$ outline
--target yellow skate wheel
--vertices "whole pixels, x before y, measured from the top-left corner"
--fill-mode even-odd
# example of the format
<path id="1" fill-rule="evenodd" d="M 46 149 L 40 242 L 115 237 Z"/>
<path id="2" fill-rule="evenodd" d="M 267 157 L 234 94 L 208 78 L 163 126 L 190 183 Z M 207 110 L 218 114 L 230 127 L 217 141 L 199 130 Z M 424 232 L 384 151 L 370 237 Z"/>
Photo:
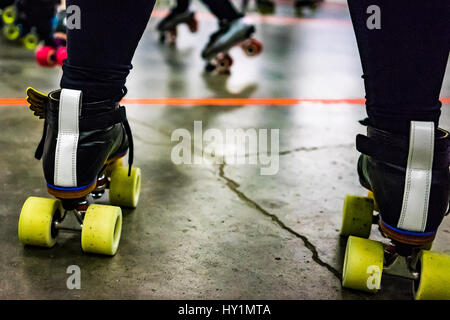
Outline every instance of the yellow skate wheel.
<path id="1" fill-rule="evenodd" d="M 15 6 L 10 6 L 8 7 L 7 7 L 3 10 L 2 15 L 3 22 L 6 24 L 13 24 L 16 19 L 16 11 L 14 7 Z"/>
<path id="2" fill-rule="evenodd" d="M 141 184 L 141 172 L 139 168 L 132 167 L 130 176 L 128 176 L 128 167 L 121 167 L 119 166 L 114 169 L 111 174 L 111 178 L 109 194 L 110 204 L 125 207 L 136 208 L 138 203 L 139 199 Z"/>
<path id="3" fill-rule="evenodd" d="M 445 254 L 433 252 L 426 250 L 422 250 L 419 257 L 419 264 L 420 278 L 414 282 L 415 300 L 450 300 L 450 256 Z"/>
<path id="4" fill-rule="evenodd" d="M 9 40 L 13 41 L 18 39 L 20 35 L 20 29 L 18 26 L 11 24 L 9 25 L 5 25 L 3 28 L 3 32 L 5 37 Z"/>
<path id="5" fill-rule="evenodd" d="M 33 197 L 29 197 L 25 202 L 22 208 L 19 220 L 18 231 L 19 240 L 25 245 L 31 245 L 47 247 L 52 247 L 56 241 L 56 232 L 52 227 L 55 215 L 60 215 L 63 211 L 60 200 Z"/>
<path id="6" fill-rule="evenodd" d="M 39 37 L 34 33 L 28 33 L 23 39 L 23 43 L 24 47 L 28 50 L 33 50 L 38 46 L 39 42 Z"/>
<path id="7" fill-rule="evenodd" d="M 341 235 L 346 236 L 354 235 L 359 237 L 368 238 L 370 235 L 372 223 L 374 207 L 374 201 L 368 197 L 364 197 L 347 195 L 344 201 L 343 214 L 343 218 L 341 230 Z"/>
<path id="8" fill-rule="evenodd" d="M 122 225 L 122 210 L 118 207 L 92 204 L 87 209 L 83 223 L 81 239 L 82 247 L 83 251 L 87 252 L 113 256 L 116 254 L 120 241 Z"/>
<path id="9" fill-rule="evenodd" d="M 380 286 L 383 267 L 384 253 L 383 246 L 381 243 L 371 240 L 350 236 L 348 240 L 345 255 L 343 270 L 343 276 L 342 283 L 343 287 L 374 293 L 378 292 Z"/>

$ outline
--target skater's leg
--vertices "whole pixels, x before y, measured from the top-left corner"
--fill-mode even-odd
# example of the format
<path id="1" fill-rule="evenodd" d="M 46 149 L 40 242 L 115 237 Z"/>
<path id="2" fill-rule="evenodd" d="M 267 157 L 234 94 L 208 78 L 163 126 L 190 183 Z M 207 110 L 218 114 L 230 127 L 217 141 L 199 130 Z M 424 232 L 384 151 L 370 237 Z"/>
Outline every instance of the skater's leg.
<path id="1" fill-rule="evenodd" d="M 378 128 L 393 132 L 409 133 L 410 120 L 433 121 L 437 127 L 441 105 L 439 95 L 449 54 L 450 32 L 450 2 L 446 0 L 426 1 L 396 0 L 348 0 L 362 62 L 367 102 L 367 112 L 372 125 Z M 376 5 L 380 8 L 381 28 L 372 30 L 367 27 L 367 21 L 370 15 L 366 11 L 370 5 Z"/>
<path id="2" fill-rule="evenodd" d="M 127 75 L 132 68 L 131 61 L 139 41 L 148 23 L 155 0 L 135 0 L 131 1 L 111 0 L 107 2 L 96 0 L 67 0 L 67 7 L 74 5 L 79 6 L 81 13 L 81 29 L 69 29 L 67 34 L 68 42 L 68 58 L 65 62 L 63 68 L 64 73 L 61 82 L 61 88 L 75 89 L 83 91 L 85 101 L 113 98 L 118 100 L 122 97 Z"/>
<path id="3" fill-rule="evenodd" d="M 238 19 L 242 17 L 242 14 L 239 12 L 237 10 L 232 3 L 228 0 L 202 0 L 208 7 L 213 14 L 220 20 L 225 20 L 230 21 Z"/>

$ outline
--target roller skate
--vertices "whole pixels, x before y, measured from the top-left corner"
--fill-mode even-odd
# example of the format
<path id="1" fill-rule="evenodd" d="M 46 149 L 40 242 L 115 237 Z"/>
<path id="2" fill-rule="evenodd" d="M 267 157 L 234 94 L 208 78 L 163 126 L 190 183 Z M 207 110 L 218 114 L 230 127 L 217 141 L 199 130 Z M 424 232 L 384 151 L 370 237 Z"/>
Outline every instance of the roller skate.
<path id="1" fill-rule="evenodd" d="M 264 15 L 270 15 L 275 13 L 276 9 L 276 5 L 274 1 L 272 0 L 256 0 L 256 3 L 258 12 Z"/>
<path id="2" fill-rule="evenodd" d="M 45 40 L 49 38 L 51 31 L 51 17 L 53 16 L 56 9 L 56 0 L 17 0 L 13 5 L 5 9 L 2 14 L 2 19 L 4 23 L 3 28 L 2 26 L 4 36 L 10 41 L 19 42 L 28 50 L 35 50 L 41 40 Z"/>
<path id="3" fill-rule="evenodd" d="M 48 247 L 54 247 L 59 231 L 81 232 L 81 249 L 86 252 L 113 256 L 117 251 L 121 235 L 122 215 L 121 207 L 135 208 L 138 204 L 140 189 L 140 169 L 132 166 L 133 158 L 133 143 L 131 131 L 126 117 L 125 108 L 110 100 L 86 103 L 82 102 L 82 91 L 63 89 L 46 95 L 28 87 L 27 92 L 31 110 L 40 118 L 45 119 L 43 136 L 36 151 L 35 157 L 42 160 L 48 193 L 57 199 L 52 199 L 32 197 L 28 198 L 23 206 L 19 219 L 18 234 L 20 241 L 25 245 Z M 110 205 L 99 205 L 94 202 L 108 194 Z M 128 167 L 122 166 L 122 159 L 129 150 Z"/>
<path id="4" fill-rule="evenodd" d="M 368 126 L 367 136 L 358 135 L 356 145 L 361 155 L 358 162 L 358 171 L 361 185 L 370 191 L 368 197 L 347 196 L 344 203 L 341 235 L 349 236 L 346 248 L 342 283 L 344 287 L 375 293 L 380 289 L 381 277 L 383 273 L 398 276 L 412 280 L 412 289 L 415 299 L 450 299 L 450 256 L 430 250 L 438 229 L 444 217 L 448 213 L 449 199 L 449 133 L 441 129 L 434 129 L 434 122 L 420 122 L 412 121 L 409 136 L 396 135 Z M 377 224 L 381 233 L 386 239 L 386 243 L 369 240 L 372 224 Z"/>
<path id="5" fill-rule="evenodd" d="M 179 12 L 175 10 L 172 10 L 167 17 L 166 17 L 158 24 L 157 29 L 160 33 L 160 43 L 167 43 L 171 45 L 175 45 L 178 33 L 177 30 L 178 25 L 182 24 L 186 24 L 191 32 L 194 33 L 198 31 L 198 22 L 196 18 L 194 12 L 190 11 Z"/>
<path id="6" fill-rule="evenodd" d="M 252 38 L 255 31 L 254 25 L 247 24 L 242 21 L 242 17 L 233 21 L 221 21 L 219 24 L 219 30 L 213 34 L 212 34 L 208 43 L 202 52 L 202 57 L 207 63 L 205 69 L 206 72 L 216 72 L 220 74 L 230 74 L 231 67 L 234 61 L 228 52 L 234 47 L 237 46 L 241 47 L 247 56 L 251 57 L 259 55 L 263 49 L 262 43 Z"/>
<path id="7" fill-rule="evenodd" d="M 66 45 L 67 41 L 66 28 L 66 10 L 61 10 L 63 11 L 58 12 L 53 21 L 53 31 L 51 40 L 46 43 L 36 51 L 36 60 L 39 65 L 46 67 L 53 67 L 57 65 L 62 66 L 63 62 L 67 57 L 67 50 Z"/>

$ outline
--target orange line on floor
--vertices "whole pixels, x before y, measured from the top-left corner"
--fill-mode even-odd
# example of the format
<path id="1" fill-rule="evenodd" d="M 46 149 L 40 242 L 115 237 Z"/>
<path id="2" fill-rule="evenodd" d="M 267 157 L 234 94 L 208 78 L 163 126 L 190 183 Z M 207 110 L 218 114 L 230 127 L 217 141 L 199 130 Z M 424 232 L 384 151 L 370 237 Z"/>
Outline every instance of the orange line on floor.
<path id="1" fill-rule="evenodd" d="M 270 98 L 266 99 L 262 98 L 184 98 L 124 98 L 121 102 L 126 105 L 180 106 L 239 106 L 250 105 L 273 106 L 291 106 L 311 103 L 318 104 L 337 104 L 360 105 L 364 105 L 366 100 L 361 98 L 339 99 L 304 99 L 282 98 Z M 28 106 L 26 99 L 14 98 L 0 98 L 0 106 Z M 450 104 L 450 97 L 445 97 L 440 99 L 443 104 Z"/>

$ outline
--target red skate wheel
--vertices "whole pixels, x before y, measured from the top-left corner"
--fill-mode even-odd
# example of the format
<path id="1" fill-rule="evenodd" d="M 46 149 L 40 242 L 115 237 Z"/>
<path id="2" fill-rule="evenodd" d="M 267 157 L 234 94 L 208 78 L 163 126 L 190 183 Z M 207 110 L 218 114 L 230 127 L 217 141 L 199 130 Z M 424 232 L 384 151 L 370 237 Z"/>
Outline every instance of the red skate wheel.
<path id="1" fill-rule="evenodd" d="M 242 47 L 247 56 L 255 56 L 261 53 L 263 49 L 263 47 L 262 43 L 254 39 L 247 39 L 242 45 Z"/>
<path id="2" fill-rule="evenodd" d="M 54 48 L 49 46 L 45 46 L 37 50 L 36 55 L 36 60 L 39 65 L 46 67 L 51 67 L 55 65 L 56 63 L 56 53 Z"/>
<path id="3" fill-rule="evenodd" d="M 63 65 L 63 61 L 68 58 L 67 49 L 66 47 L 60 47 L 56 52 L 56 63 L 61 66 Z"/>

